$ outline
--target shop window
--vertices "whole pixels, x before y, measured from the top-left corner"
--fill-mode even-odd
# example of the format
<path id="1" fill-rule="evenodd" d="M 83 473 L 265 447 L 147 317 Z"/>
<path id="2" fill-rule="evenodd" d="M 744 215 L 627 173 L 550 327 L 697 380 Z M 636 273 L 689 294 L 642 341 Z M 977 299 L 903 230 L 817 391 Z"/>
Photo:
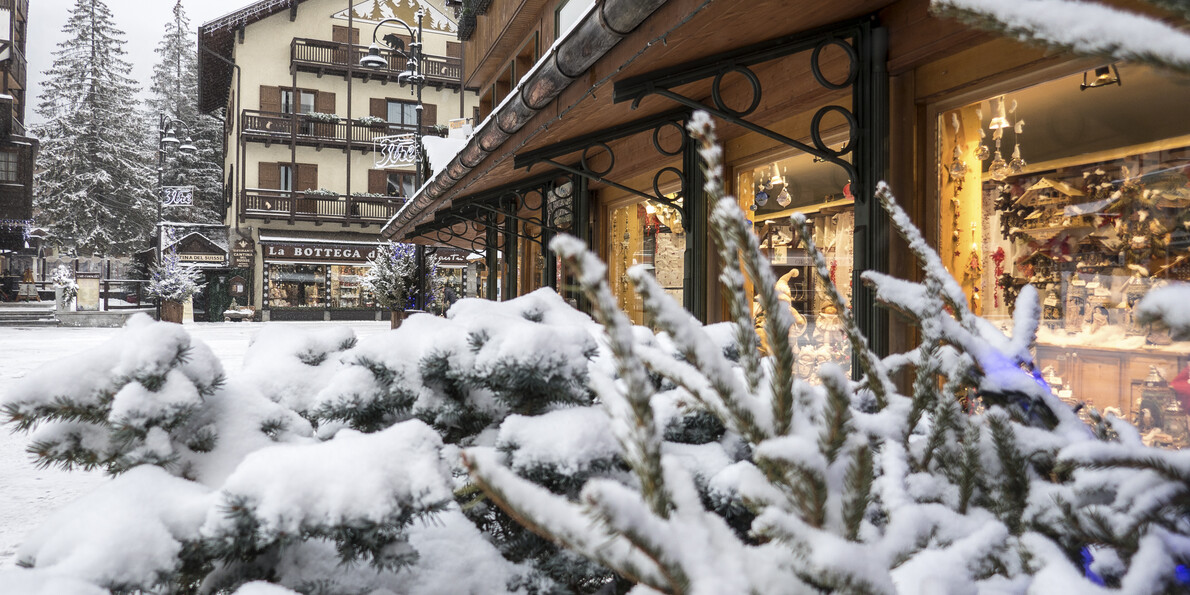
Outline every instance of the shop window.
<path id="1" fill-rule="evenodd" d="M 612 209 L 609 228 L 610 270 L 614 293 L 619 299 L 621 308 L 638 324 L 644 324 L 643 306 L 626 273 L 634 265 L 644 265 L 679 305 L 683 302 L 683 291 L 685 275 L 685 255 L 687 238 L 679 211 L 671 206 L 644 201 Z"/>
<path id="2" fill-rule="evenodd" d="M 1117 65 L 1122 84 L 1082 89 L 1082 73 L 983 97 L 981 101 L 938 111 L 940 253 L 977 313 L 1011 330 L 1011 312 L 1024 285 L 1033 284 L 1040 296 L 1043 316 L 1035 355 L 1045 378 L 1057 395 L 1087 417 L 1090 407 L 1133 421 L 1148 444 L 1181 448 L 1188 444 L 1186 412 L 1190 396 L 1175 379 L 1186 374 L 1190 343 L 1172 343 L 1166 330 L 1138 324 L 1133 314 L 1136 303 L 1149 291 L 1166 283 L 1190 280 L 1190 119 L 1178 117 L 1190 103 L 1190 81 L 1139 66 Z"/>
<path id="3" fill-rule="evenodd" d="M 11 183 L 16 183 L 20 181 L 19 170 L 20 157 L 18 153 L 12 152 L 0 152 L 0 182 Z"/>
<path id="4" fill-rule="evenodd" d="M 307 264 L 283 264 L 272 263 L 268 264 L 269 299 L 271 307 L 323 307 L 326 284 L 326 266 Z"/>
<path id="5" fill-rule="evenodd" d="M 332 308 L 375 308 L 374 296 L 362 287 L 361 281 L 368 271 L 368 267 L 355 265 L 331 265 L 330 270 L 330 300 Z"/>
<path id="6" fill-rule="evenodd" d="M 811 225 L 814 243 L 826 260 L 831 280 L 849 306 L 851 300 L 855 231 L 854 200 L 846 170 L 808 154 L 797 152 L 777 156 L 772 160 L 739 171 L 737 183 L 742 204 L 754 222 L 762 251 L 770 263 L 777 282 L 778 294 L 790 307 L 794 322 L 789 338 L 794 351 L 797 376 L 812 383 L 818 383 L 818 369 L 823 363 L 832 362 L 850 370 L 850 345 L 845 337 L 837 308 L 829 298 L 824 285 L 818 278 L 805 244 L 794 230 L 790 218 L 795 213 L 803 214 Z M 753 313 L 763 350 L 769 351 L 769 341 L 763 328 L 764 315 L 754 291 Z"/>

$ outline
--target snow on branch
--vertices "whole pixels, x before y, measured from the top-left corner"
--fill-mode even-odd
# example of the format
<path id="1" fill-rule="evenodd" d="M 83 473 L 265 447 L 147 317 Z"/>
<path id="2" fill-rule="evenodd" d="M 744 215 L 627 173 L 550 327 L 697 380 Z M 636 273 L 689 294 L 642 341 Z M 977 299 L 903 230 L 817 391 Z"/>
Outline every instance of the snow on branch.
<path id="1" fill-rule="evenodd" d="M 1086 55 L 1100 56 L 1110 60 L 1127 60 L 1164 67 L 1183 72 L 1190 72 L 1190 34 L 1154 19 L 1095 3 L 1070 0 L 1041 0 L 1019 1 L 991 0 L 932 0 L 931 4 L 934 10 L 944 15 L 952 15 L 970 24 L 987 29 L 1005 32 L 1027 42 L 1038 43 Z"/>

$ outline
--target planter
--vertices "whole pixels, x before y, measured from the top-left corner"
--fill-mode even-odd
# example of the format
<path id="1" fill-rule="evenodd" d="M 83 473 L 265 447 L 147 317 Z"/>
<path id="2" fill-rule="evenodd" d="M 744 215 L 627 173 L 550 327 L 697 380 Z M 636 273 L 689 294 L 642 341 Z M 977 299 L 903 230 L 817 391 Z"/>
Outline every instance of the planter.
<path id="1" fill-rule="evenodd" d="M 184 312 L 184 305 L 182 302 L 170 301 L 161 301 L 161 320 L 165 322 L 171 322 L 181 324 L 183 320 Z"/>
<path id="2" fill-rule="evenodd" d="M 405 319 L 407 314 L 405 310 L 401 309 L 392 309 L 390 315 L 391 330 L 399 328 Z"/>

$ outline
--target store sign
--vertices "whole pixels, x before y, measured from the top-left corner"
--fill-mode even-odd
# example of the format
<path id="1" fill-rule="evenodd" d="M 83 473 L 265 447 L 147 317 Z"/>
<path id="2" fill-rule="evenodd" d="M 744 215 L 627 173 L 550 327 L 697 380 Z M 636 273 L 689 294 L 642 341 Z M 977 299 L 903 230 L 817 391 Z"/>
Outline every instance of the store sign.
<path id="1" fill-rule="evenodd" d="M 194 197 L 194 186 L 168 186 L 162 188 L 162 206 L 192 206 Z"/>
<path id="2" fill-rule="evenodd" d="M 411 165 L 417 162 L 419 155 L 418 144 L 415 135 L 411 134 L 377 137 L 374 142 L 375 167 L 379 169 Z"/>
<path id="3" fill-rule="evenodd" d="M 178 256 L 180 262 L 214 262 L 221 263 L 225 261 L 225 256 L 221 254 L 195 254 L 179 253 Z"/>
<path id="4" fill-rule="evenodd" d="M 254 242 L 248 239 L 240 238 L 233 243 L 232 250 L 232 268 L 252 268 L 254 263 L 255 251 Z"/>
<path id="5" fill-rule="evenodd" d="M 354 262 L 362 263 L 372 258 L 375 254 L 376 247 L 367 245 L 321 244 L 294 244 L 265 244 L 263 253 L 266 260 L 284 260 Z"/>

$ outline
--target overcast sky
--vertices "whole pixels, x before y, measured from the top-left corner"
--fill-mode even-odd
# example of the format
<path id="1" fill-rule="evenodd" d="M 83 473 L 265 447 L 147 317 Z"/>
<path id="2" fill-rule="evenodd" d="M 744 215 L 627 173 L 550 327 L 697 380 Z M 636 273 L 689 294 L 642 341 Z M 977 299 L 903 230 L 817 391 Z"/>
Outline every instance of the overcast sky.
<path id="1" fill-rule="evenodd" d="M 172 10 L 175 0 L 104 0 L 114 15 L 117 26 L 124 32 L 126 59 L 134 65 L 132 75 L 142 88 L 142 97 L 147 90 L 157 55 L 154 51 L 164 34 L 164 26 L 172 19 Z M 32 123 L 40 120 L 33 111 L 39 103 L 43 73 L 52 65 L 53 53 L 64 38 L 61 31 L 76 0 L 31 0 L 29 10 L 29 39 L 27 47 L 28 79 L 30 90 L 27 118 Z M 183 6 L 191 22 L 192 29 L 196 32 L 199 25 L 253 3 L 256 0 L 183 0 Z"/>

